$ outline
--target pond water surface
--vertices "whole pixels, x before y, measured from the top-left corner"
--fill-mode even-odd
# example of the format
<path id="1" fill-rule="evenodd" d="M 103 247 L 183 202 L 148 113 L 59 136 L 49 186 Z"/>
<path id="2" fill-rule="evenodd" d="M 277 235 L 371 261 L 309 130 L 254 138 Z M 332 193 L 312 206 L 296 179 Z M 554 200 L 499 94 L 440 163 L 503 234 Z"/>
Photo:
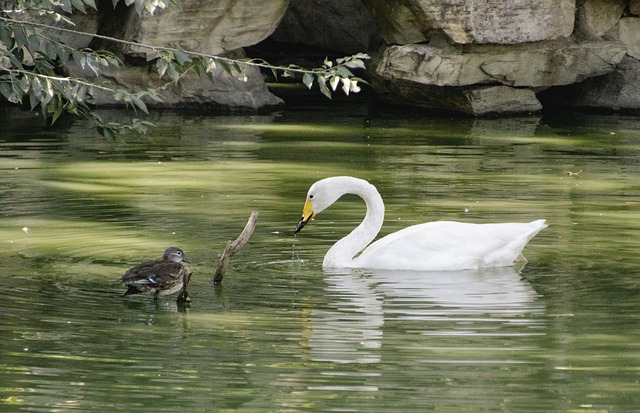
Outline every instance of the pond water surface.
<path id="1" fill-rule="evenodd" d="M 111 143 L 99 137 L 82 120 L 48 129 L 34 114 L 4 109 L 0 131 L 0 307 L 0 411 L 118 411 L 439 412 L 640 412 L 640 117 L 577 114 L 481 120 L 394 113 L 368 113 L 366 106 L 294 107 L 274 114 L 222 116 L 165 112 L 151 116 L 157 125 L 147 136 Z M 529 261 L 524 267 L 485 271 L 428 273 L 364 271 L 322 271 L 322 258 L 332 243 L 352 229 L 363 216 L 364 203 L 349 196 L 321 214 L 294 238 L 293 234 L 309 185 L 330 175 L 354 175 L 376 184 L 387 204 L 383 235 L 416 223 L 441 219 L 481 222 L 548 220 L 549 225 L 523 251 Z M 171 244 L 183 248 L 194 265 L 190 307 L 177 307 L 174 297 L 122 296 L 124 289 L 115 282 L 129 266 L 157 257 Z M 249 244 L 234 257 L 222 285 L 214 287 L 210 279 L 225 242 L 236 237 L 254 209 L 261 214 Z"/>

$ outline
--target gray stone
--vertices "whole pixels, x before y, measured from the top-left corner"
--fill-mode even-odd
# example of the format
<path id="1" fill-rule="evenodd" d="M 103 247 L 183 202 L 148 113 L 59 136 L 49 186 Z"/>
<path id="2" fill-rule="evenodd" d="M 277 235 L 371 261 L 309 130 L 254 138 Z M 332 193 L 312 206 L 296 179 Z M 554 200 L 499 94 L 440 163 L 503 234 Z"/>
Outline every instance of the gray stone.
<path id="1" fill-rule="evenodd" d="M 416 18 L 422 25 L 423 31 L 436 29 L 442 31 L 455 43 L 463 44 L 476 43 L 514 44 L 557 39 L 570 36 L 573 30 L 575 10 L 575 0 L 410 0 L 402 1 L 416 14 Z"/>
<path id="2" fill-rule="evenodd" d="M 412 106 L 435 110 L 443 110 L 459 112 L 477 116 L 496 114 L 525 113 L 539 111 L 542 106 L 531 89 L 512 88 L 507 86 L 444 87 L 422 84 L 418 84 L 404 80 L 391 81 L 377 77 L 373 81 L 379 96 L 383 101 L 405 106 Z"/>
<path id="3" fill-rule="evenodd" d="M 430 28 L 422 27 L 415 13 L 402 1 L 374 0 L 362 0 L 370 11 L 384 41 L 389 45 L 398 44 L 422 43 L 428 40 L 426 33 Z"/>
<path id="4" fill-rule="evenodd" d="M 640 18 L 636 17 L 628 17 L 620 20 L 620 40 L 627 48 L 627 54 L 632 57 L 640 60 Z"/>
<path id="5" fill-rule="evenodd" d="M 144 14 L 138 26 L 132 32 L 132 38 L 139 43 L 172 47 L 215 55 L 258 43 L 273 33 L 291 0 L 274 0 L 248 1 L 226 0 L 209 1 L 183 0 L 180 8 L 173 5 L 163 11 L 156 12 L 156 15 Z M 147 52 L 134 47 L 130 53 Z"/>
<path id="6" fill-rule="evenodd" d="M 601 41 L 588 43 L 548 42 L 515 46 L 486 46 L 468 47 L 461 51 L 444 50 L 426 45 L 415 45 L 391 46 L 385 51 L 376 68 L 377 75 L 390 79 L 401 79 L 424 84 L 442 86 L 463 86 L 477 84 L 501 83 L 506 85 L 518 87 L 545 87 L 568 84 L 581 81 L 589 77 L 600 75 L 610 72 L 625 54 L 625 47 L 618 43 Z"/>
<path id="7" fill-rule="evenodd" d="M 604 76 L 593 78 L 582 83 L 554 89 L 544 93 L 543 98 L 547 104 L 553 105 L 599 108 L 608 108 L 616 110 L 624 109 L 635 110 L 640 109 L 640 62 L 630 57 L 625 57 L 615 71 Z"/>
<path id="8" fill-rule="evenodd" d="M 181 8 L 172 4 L 168 9 L 156 11 L 155 16 L 145 12 L 140 18 L 133 10 L 122 7 L 100 11 L 100 30 L 111 36 L 151 46 L 171 47 L 211 55 L 221 55 L 229 51 L 240 50 L 240 57 L 244 57 L 240 48 L 260 42 L 275 30 L 290 0 L 266 0 L 262 2 L 223 0 L 204 2 L 193 0 L 183 0 Z M 183 76 L 177 86 L 166 78 L 159 80 L 153 63 L 140 66 L 134 64 L 147 61 L 130 57 L 144 56 L 150 49 L 137 46 L 129 46 L 122 49 L 116 48 L 116 53 L 123 54 L 128 64 L 119 70 L 110 70 L 104 77 L 107 85 L 131 91 L 153 88 L 161 88 L 160 93 L 164 98 L 164 102 L 147 101 L 148 106 L 177 107 L 206 105 L 242 109 L 255 109 L 282 104 L 281 100 L 269 92 L 260 71 L 255 68 L 245 68 L 246 81 L 230 76 L 220 66 L 215 70 L 213 82 L 204 76 L 198 77 L 193 72 Z M 106 93 L 97 93 L 96 100 L 97 105 L 122 105 Z M 111 47 L 111 43 L 98 40 L 90 46 L 97 48 Z M 74 74 L 80 73 L 79 69 L 71 66 L 67 69 Z M 93 73 L 89 72 L 84 76 L 91 77 Z"/>
<path id="9" fill-rule="evenodd" d="M 625 0 L 578 0 L 576 7 L 576 32 L 588 38 L 598 38 L 602 36 L 610 30 L 617 24 L 624 12 L 625 4 Z"/>
<path id="10" fill-rule="evenodd" d="M 269 92 L 258 69 L 254 68 L 245 68 L 246 78 L 238 76 L 231 76 L 220 67 L 213 71 L 213 82 L 205 77 L 198 77 L 193 71 L 183 77 L 177 85 L 166 77 L 160 80 L 156 72 L 145 66 L 131 66 L 124 70 L 116 70 L 110 69 L 100 79 L 100 84 L 112 88 L 124 89 L 132 92 L 140 90 L 140 85 L 144 85 L 144 89 L 149 88 L 160 88 L 159 93 L 163 99 L 162 103 L 149 99 L 144 99 L 147 106 L 163 108 L 198 107 L 215 107 L 242 110 L 254 110 L 266 107 L 281 105 L 283 101 Z M 122 102 L 115 101 L 111 93 L 96 91 L 95 98 L 97 106 L 120 106 Z M 91 78 L 95 76 L 90 70 L 82 71 L 78 66 L 69 66 L 70 75 Z"/>
<path id="11" fill-rule="evenodd" d="M 469 109 L 468 113 L 478 116 L 483 115 L 534 112 L 541 110 L 542 106 L 536 97 L 535 93 L 529 89 L 513 88 L 506 86 L 490 86 L 470 89 L 462 93 L 467 99 Z"/>

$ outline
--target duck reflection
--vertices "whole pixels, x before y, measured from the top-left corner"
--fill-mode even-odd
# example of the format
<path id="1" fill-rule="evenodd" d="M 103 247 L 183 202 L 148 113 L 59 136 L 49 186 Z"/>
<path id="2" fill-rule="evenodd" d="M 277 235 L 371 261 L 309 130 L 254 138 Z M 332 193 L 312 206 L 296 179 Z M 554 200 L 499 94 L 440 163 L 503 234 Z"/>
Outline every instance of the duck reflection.
<path id="1" fill-rule="evenodd" d="M 524 335 L 531 334 L 530 327 L 541 321 L 533 315 L 543 313 L 543 306 L 539 296 L 528 282 L 513 267 L 478 271 L 461 271 L 425 272 L 374 270 L 354 270 L 344 269 L 334 272 L 325 272 L 325 295 L 328 301 L 326 307 L 314 309 L 311 315 L 311 336 L 309 342 L 312 360 L 342 363 L 376 363 L 381 360 L 384 325 L 391 322 L 400 322 L 392 327 L 395 334 L 404 329 L 400 334 L 454 336 L 458 335 L 479 336 L 490 330 L 493 334 L 513 335 L 516 328 Z"/>

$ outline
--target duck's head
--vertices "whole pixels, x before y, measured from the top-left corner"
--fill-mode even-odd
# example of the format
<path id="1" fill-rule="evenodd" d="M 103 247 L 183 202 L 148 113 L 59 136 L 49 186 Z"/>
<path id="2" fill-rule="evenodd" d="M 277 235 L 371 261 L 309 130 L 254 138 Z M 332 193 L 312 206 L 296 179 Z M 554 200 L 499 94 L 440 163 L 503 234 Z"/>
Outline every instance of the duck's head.
<path id="1" fill-rule="evenodd" d="M 341 177 L 332 177 L 323 179 L 313 184 L 308 191 L 303 209 L 302 217 L 294 231 L 294 234 L 299 232 L 304 226 L 318 214 L 327 208 L 339 199 L 345 192 L 339 181 Z"/>
<path id="2" fill-rule="evenodd" d="M 166 261 L 171 261 L 181 263 L 189 263 L 188 259 L 184 253 L 180 248 L 174 247 L 168 247 L 164 253 L 163 258 Z"/>

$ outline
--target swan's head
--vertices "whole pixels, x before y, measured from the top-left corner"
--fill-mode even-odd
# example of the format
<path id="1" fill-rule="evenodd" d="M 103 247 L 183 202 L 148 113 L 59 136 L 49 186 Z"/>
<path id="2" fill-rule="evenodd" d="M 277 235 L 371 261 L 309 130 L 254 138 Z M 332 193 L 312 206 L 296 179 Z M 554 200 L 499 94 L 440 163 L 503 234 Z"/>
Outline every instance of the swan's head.
<path id="1" fill-rule="evenodd" d="M 299 232 L 311 219 L 337 201 L 341 196 L 345 194 L 343 185 L 341 185 L 340 177 L 333 177 L 320 180 L 313 184 L 308 191 L 301 218 L 297 226 L 294 231 L 294 234 Z"/>

